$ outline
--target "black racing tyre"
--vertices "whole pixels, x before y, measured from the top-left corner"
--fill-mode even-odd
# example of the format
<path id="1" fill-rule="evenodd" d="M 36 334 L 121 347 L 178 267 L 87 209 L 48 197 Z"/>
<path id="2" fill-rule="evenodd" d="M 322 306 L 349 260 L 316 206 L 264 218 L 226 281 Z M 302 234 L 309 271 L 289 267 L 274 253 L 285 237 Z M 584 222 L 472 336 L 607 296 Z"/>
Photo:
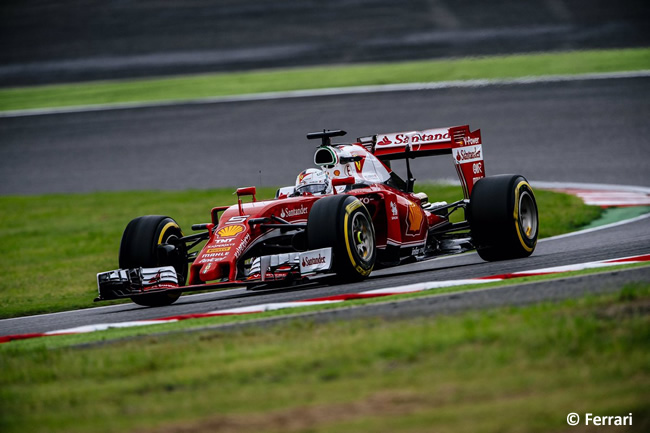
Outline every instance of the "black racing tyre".
<path id="1" fill-rule="evenodd" d="M 173 266 L 176 271 L 180 286 L 184 285 L 187 277 L 187 257 L 182 244 L 173 253 L 164 255 L 159 252 L 158 245 L 172 243 L 174 239 L 180 239 L 183 235 L 180 227 L 173 219 L 165 216 L 149 215 L 133 219 L 126 227 L 121 242 L 119 256 L 119 265 L 121 269 L 129 269 L 143 267 Z M 156 293 L 133 296 L 132 301 L 139 305 L 152 307 L 170 305 L 180 298 L 181 292 L 171 292 L 169 293 Z"/>
<path id="2" fill-rule="evenodd" d="M 315 249 L 331 247 L 333 252 L 333 269 L 340 280 L 348 282 L 362 280 L 369 276 L 374 267 L 377 252 L 374 228 L 370 214 L 364 205 L 356 197 L 345 195 L 335 195 L 322 198 L 313 205 L 308 218 L 307 231 L 308 245 L 310 249 Z"/>
<path id="3" fill-rule="evenodd" d="M 538 210 L 533 190 L 528 182 L 522 175 L 498 175 L 481 179 L 473 187 L 467 212 L 467 217 L 470 224 L 472 237 L 480 257 L 487 261 L 494 261 L 527 257 L 532 254 L 536 246 L 539 231 Z"/>

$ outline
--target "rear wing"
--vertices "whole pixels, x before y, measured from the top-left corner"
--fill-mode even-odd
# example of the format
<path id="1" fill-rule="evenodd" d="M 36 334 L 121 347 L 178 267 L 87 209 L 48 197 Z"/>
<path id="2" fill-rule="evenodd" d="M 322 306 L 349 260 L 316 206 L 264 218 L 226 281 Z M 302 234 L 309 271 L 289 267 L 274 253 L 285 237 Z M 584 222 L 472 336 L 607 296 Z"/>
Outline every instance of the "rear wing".
<path id="1" fill-rule="evenodd" d="M 383 162 L 399 159 L 411 159 L 419 157 L 451 154 L 459 177 L 465 198 L 469 198 L 474 184 L 480 179 L 485 177 L 485 172 L 480 129 L 472 132 L 467 125 L 453 127 L 383 134 L 359 138 L 358 141 L 370 152 Z"/>

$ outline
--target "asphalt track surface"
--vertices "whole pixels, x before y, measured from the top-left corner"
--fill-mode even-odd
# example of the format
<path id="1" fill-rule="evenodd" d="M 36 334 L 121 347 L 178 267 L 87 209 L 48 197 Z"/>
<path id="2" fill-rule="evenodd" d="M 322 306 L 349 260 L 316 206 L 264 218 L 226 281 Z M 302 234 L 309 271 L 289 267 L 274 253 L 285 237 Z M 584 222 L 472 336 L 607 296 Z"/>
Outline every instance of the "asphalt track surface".
<path id="1" fill-rule="evenodd" d="M 268 167 L 290 184 L 295 174 L 310 164 L 313 145 L 304 140 L 304 132 L 324 128 L 349 127 L 352 137 L 370 132 L 388 132 L 464 123 L 483 128 L 488 174 L 519 172 L 530 178 L 551 181 L 576 181 L 647 186 L 649 91 L 648 78 L 586 82 L 370 95 L 194 106 L 0 119 L 0 132 L 3 137 L 0 154 L 3 194 L 98 190 L 102 189 L 185 188 L 198 180 L 200 188 L 238 181 L 242 173 L 249 180 L 258 167 Z M 374 272 L 364 283 L 259 292 L 237 289 L 183 297 L 174 305 L 162 308 L 144 308 L 130 304 L 0 321 L 0 335 L 51 331 L 92 324 L 141 320 L 268 303 L 321 297 L 421 282 L 471 278 L 650 253 L 650 217 L 631 223 L 592 232 L 540 242 L 531 258 L 493 263 L 484 262 L 473 253 Z M 509 302 L 507 292 L 495 291 L 494 298 Z M 432 174 L 451 178 L 453 171 L 433 170 Z M 281 182 L 264 171 L 268 184 Z M 196 162 L 184 168 L 184 155 Z M 8 188 L 12 176 L 22 177 Z M 130 182 L 121 183 L 126 175 Z"/>
<path id="2" fill-rule="evenodd" d="M 305 140 L 305 133 L 324 129 L 347 129 L 350 139 L 376 133 L 415 130 L 466 123 L 482 130 L 487 174 L 521 173 L 531 180 L 599 183 L 650 186 L 647 164 L 650 159 L 650 78 L 619 79 L 386 93 L 192 105 L 10 118 L 0 118 L 0 195 L 105 191 L 112 190 L 182 190 L 194 188 L 291 185 L 300 171 L 312 166 L 315 143 Z M 413 164 L 415 176 L 420 180 L 457 177 L 448 157 L 418 159 Z"/>

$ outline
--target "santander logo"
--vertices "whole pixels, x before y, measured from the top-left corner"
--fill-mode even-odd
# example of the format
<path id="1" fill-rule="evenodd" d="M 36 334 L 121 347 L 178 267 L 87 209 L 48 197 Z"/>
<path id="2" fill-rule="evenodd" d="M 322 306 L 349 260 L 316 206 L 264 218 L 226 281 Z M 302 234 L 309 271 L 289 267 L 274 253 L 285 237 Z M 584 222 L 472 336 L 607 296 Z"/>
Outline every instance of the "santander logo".
<path id="1" fill-rule="evenodd" d="M 481 149 L 479 148 L 480 149 L 475 149 L 472 151 L 468 151 L 462 150 L 458 151 L 456 158 L 459 162 L 462 161 L 473 161 L 481 158 Z"/>
<path id="2" fill-rule="evenodd" d="M 324 257 L 319 254 L 318 257 L 311 258 L 305 257 L 303 258 L 302 265 L 304 267 L 306 267 L 314 265 L 325 264 L 326 262 L 326 257 Z"/>
<path id="3" fill-rule="evenodd" d="M 289 217 L 300 216 L 307 214 L 309 210 L 309 208 L 304 206 L 301 204 L 299 208 L 290 209 L 288 208 L 283 208 L 281 211 L 280 217 L 283 218 Z"/>
<path id="4" fill-rule="evenodd" d="M 377 142 L 377 146 L 378 144 L 379 146 L 392 144 L 392 141 L 386 136 L 384 136 L 382 140 Z"/>

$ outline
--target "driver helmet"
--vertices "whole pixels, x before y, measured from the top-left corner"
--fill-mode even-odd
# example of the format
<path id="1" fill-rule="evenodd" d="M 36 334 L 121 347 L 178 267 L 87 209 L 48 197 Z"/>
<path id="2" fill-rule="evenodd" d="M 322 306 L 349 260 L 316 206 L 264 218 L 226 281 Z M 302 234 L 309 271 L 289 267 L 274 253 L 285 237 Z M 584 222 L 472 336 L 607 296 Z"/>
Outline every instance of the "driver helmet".
<path id="1" fill-rule="evenodd" d="M 305 193 L 315 194 L 328 194 L 332 192 L 332 188 L 329 176 L 325 171 L 319 169 L 311 168 L 303 171 L 299 174 L 296 180 L 296 185 L 295 189 L 297 193 L 301 195 Z"/>

